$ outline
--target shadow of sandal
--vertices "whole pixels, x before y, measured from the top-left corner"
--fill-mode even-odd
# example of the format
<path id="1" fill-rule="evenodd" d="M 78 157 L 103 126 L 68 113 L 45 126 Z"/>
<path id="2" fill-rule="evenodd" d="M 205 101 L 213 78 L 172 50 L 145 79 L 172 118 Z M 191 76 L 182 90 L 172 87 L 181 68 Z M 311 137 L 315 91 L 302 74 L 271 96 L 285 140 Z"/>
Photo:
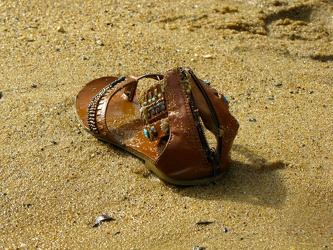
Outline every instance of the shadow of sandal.
<path id="1" fill-rule="evenodd" d="M 183 196 L 184 196 L 207 200 L 231 200 L 237 202 L 249 203 L 262 206 L 279 207 L 284 204 L 286 196 L 286 189 L 283 183 L 283 180 L 277 171 L 285 167 L 285 163 L 280 161 L 270 162 L 243 146 L 234 144 L 233 153 L 245 156 L 251 163 L 245 163 L 238 161 L 233 161 L 230 169 L 225 178 L 216 183 L 204 186 L 180 187 L 173 187 L 173 190 Z"/>

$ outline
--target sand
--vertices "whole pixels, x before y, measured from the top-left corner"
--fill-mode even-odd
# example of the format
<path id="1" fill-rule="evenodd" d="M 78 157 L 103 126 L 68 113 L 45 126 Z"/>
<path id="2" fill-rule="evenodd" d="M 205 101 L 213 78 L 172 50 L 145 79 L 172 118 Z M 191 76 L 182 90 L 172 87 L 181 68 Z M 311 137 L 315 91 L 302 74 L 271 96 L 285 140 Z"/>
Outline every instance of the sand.
<path id="1" fill-rule="evenodd" d="M 0 249 L 332 249 L 333 235 L 332 151 L 333 147 L 333 1 L 269 0 L 239 1 L 235 0 L 189 1 L 90 1 L 17 1 L 1 0 L 0 5 L 0 92 L 1 140 Z M 230 110 L 239 121 L 240 127 L 232 152 L 233 163 L 227 176 L 216 184 L 183 188 L 164 183 L 148 171 L 141 160 L 106 143 L 97 140 L 80 126 L 75 113 L 75 98 L 80 89 L 89 81 L 102 76 L 136 75 L 146 72 L 162 72 L 174 66 L 190 66 L 200 78 L 207 79 L 231 100 Z M 107 215 L 115 219 L 92 228 L 99 215 Z"/>

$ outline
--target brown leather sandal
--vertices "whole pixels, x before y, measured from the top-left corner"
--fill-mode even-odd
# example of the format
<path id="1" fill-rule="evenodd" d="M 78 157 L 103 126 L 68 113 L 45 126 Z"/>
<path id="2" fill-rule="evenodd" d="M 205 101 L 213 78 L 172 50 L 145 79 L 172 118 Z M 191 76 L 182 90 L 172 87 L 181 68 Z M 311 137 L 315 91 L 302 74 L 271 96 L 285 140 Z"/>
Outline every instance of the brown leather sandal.
<path id="1" fill-rule="evenodd" d="M 228 100 L 211 87 L 209 83 L 196 77 L 192 70 L 188 68 L 184 69 L 180 67 L 168 70 L 165 74 L 146 74 L 136 77 L 132 76 L 122 77 L 105 77 L 91 81 L 79 92 L 76 102 L 77 113 L 84 128 L 99 139 L 109 142 L 130 152 L 144 160 L 149 169 L 162 179 L 171 183 L 181 185 L 192 185 L 203 184 L 220 178 L 230 166 L 230 150 L 239 126 L 238 122 L 230 113 L 228 109 Z M 155 80 L 153 85 L 140 92 L 137 87 L 139 79 L 148 78 Z M 211 134 L 215 145 L 211 147 L 207 139 L 207 134 Z"/>

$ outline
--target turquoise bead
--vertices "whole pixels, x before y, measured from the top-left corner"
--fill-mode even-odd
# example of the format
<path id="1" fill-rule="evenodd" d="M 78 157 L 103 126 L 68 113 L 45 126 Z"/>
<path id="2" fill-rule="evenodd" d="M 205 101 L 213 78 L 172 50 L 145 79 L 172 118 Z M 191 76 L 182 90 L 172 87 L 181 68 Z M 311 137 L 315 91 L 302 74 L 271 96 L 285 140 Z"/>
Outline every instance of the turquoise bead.
<path id="1" fill-rule="evenodd" d="M 149 139 L 150 137 L 149 131 L 148 130 L 144 128 L 143 131 L 145 137 Z"/>
<path id="2" fill-rule="evenodd" d="M 224 99 L 227 103 L 228 105 L 230 103 L 228 99 L 224 94 L 223 96 Z"/>

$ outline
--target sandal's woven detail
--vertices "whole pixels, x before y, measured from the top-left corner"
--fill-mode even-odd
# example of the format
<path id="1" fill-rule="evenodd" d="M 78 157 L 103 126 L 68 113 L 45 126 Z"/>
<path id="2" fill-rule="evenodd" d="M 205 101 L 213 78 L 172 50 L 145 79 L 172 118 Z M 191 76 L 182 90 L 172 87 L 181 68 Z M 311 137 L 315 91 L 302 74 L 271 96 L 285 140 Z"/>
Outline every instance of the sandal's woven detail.
<path id="1" fill-rule="evenodd" d="M 166 105 L 165 106 L 164 94 L 164 90 L 163 85 L 159 84 L 157 84 L 157 85 L 150 88 L 143 95 L 140 99 L 141 99 L 140 106 L 140 110 L 141 116 L 143 120 L 146 124 L 149 124 L 155 121 L 167 116 Z"/>
<path id="2" fill-rule="evenodd" d="M 143 129 L 143 133 L 146 138 L 152 140 L 152 141 L 160 138 L 167 134 L 161 129 L 160 124 L 162 122 L 158 122 L 162 119 L 167 118 L 167 112 L 164 95 L 165 90 L 163 84 L 159 81 L 157 84 L 151 87 L 144 92 L 140 97 L 140 109 L 141 117 L 145 125 Z"/>
<path id="3" fill-rule="evenodd" d="M 175 68 L 166 71 L 164 75 L 148 73 L 137 77 L 131 76 L 118 78 L 114 77 L 106 77 L 94 80 L 86 85 L 77 96 L 77 111 L 82 123 L 87 130 L 100 139 L 110 142 L 125 149 L 143 159 L 149 168 L 162 179 L 175 184 L 185 185 L 202 184 L 219 178 L 230 167 L 230 150 L 239 126 L 237 121 L 229 112 L 229 102 L 227 98 L 215 90 L 208 81 L 200 80 L 190 68 Z M 148 78 L 156 80 L 155 84 L 140 93 L 137 87 L 139 82 L 144 78 Z M 215 142 L 215 146 L 208 142 L 205 130 L 211 132 Z"/>
<path id="4" fill-rule="evenodd" d="M 93 99 L 91 101 L 88 107 L 88 124 L 91 132 L 95 134 L 99 134 L 100 132 L 97 125 L 97 124 L 102 121 L 97 118 L 100 114 L 98 111 L 103 103 L 103 97 L 110 93 L 115 86 L 126 79 L 126 77 L 122 76 L 124 77 L 121 77 L 115 81 L 110 83 L 99 91 L 97 95 L 95 95 Z M 105 135 L 106 131 L 101 132 Z M 103 130 L 102 126 L 99 128 Z"/>

